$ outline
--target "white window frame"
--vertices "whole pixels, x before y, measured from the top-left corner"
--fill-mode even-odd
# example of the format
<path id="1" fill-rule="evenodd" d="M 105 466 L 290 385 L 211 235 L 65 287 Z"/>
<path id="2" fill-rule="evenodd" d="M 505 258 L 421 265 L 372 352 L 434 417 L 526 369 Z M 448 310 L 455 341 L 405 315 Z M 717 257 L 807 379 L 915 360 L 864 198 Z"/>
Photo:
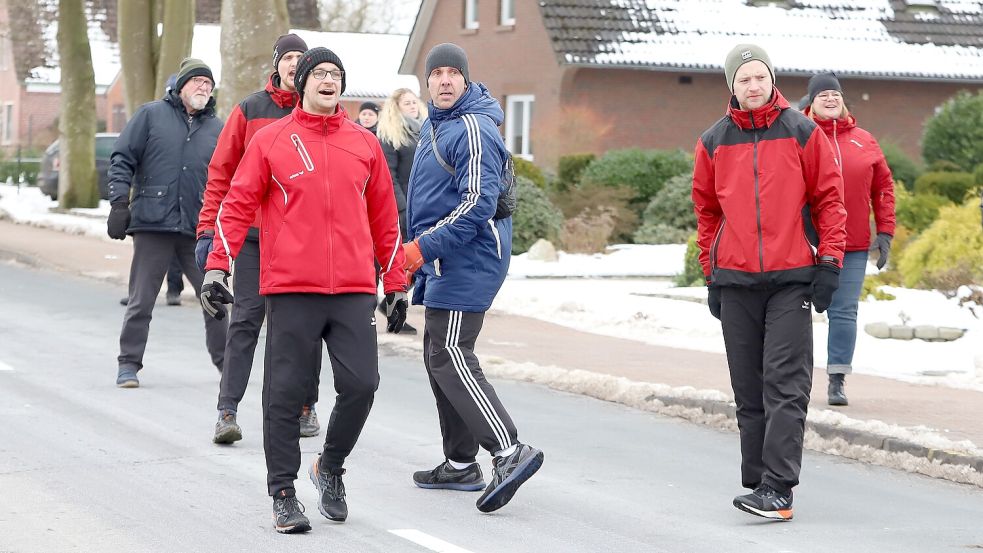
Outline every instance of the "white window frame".
<path id="1" fill-rule="evenodd" d="M 479 28 L 478 5 L 478 0 L 463 0 L 464 14 L 464 29 L 469 30 L 476 30 Z"/>
<path id="2" fill-rule="evenodd" d="M 2 121 L 2 144 L 11 144 L 16 136 L 17 130 L 14 126 L 14 114 L 15 110 L 13 102 L 6 102 L 3 106 L 3 111 L 1 119 Z"/>
<path id="3" fill-rule="evenodd" d="M 501 26 L 514 26 L 516 21 L 515 18 L 515 0 L 500 0 L 500 17 L 499 21 Z M 511 15 L 507 14 L 511 11 Z"/>
<path id="4" fill-rule="evenodd" d="M 506 144 L 513 156 L 520 157 L 527 160 L 532 161 L 534 157 L 530 150 L 531 144 L 530 136 L 531 120 L 531 112 L 535 102 L 535 95 L 523 94 L 521 95 L 506 95 Z M 521 136 L 521 147 L 520 151 L 512 151 L 512 137 L 518 133 L 514 133 L 515 117 L 514 105 L 522 103 L 523 105 L 521 126 L 519 135 Z"/>

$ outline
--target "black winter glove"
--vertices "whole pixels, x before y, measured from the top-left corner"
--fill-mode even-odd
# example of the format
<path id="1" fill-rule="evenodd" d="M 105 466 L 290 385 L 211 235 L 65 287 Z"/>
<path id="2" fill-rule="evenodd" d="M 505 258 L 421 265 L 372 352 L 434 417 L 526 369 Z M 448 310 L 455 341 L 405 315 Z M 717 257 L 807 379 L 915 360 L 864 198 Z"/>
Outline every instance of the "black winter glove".
<path id="1" fill-rule="evenodd" d="M 124 201 L 117 201 L 111 205 L 111 210 L 107 222 L 107 230 L 108 234 L 112 239 L 123 240 L 126 238 L 126 231 L 130 223 L 131 217 L 128 203 Z"/>
<path id="2" fill-rule="evenodd" d="M 879 252 L 879 256 L 876 265 L 877 269 L 882 269 L 887 263 L 890 251 L 893 236 L 886 233 L 878 233 L 877 235 L 875 244 Z"/>
<path id="3" fill-rule="evenodd" d="M 205 313 L 214 318 L 220 320 L 224 318 L 226 314 L 226 310 L 223 304 L 229 304 L 233 303 L 234 299 L 228 284 L 228 275 L 225 271 L 212 269 L 206 272 L 204 278 L 200 294 L 200 302 Z"/>
<path id="4" fill-rule="evenodd" d="M 197 264 L 202 273 L 206 272 L 205 267 L 207 262 L 207 258 L 213 247 L 213 236 L 204 234 L 198 238 L 195 249 L 195 256 Z"/>
<path id="5" fill-rule="evenodd" d="M 830 263 L 822 262 L 817 265 L 812 284 L 812 301 L 817 313 L 822 313 L 827 310 L 831 303 L 833 294 L 838 287 L 840 269 L 835 265 Z"/>
<path id="6" fill-rule="evenodd" d="M 710 312 L 715 318 L 719 320 L 721 315 L 721 292 L 719 287 L 710 285 L 708 289 L 708 297 L 707 301 Z"/>
<path id="7" fill-rule="evenodd" d="M 387 332 L 394 333 L 398 333 L 402 329 L 406 319 L 408 305 L 407 294 L 404 292 L 392 292 L 386 294 L 384 302 L 385 312 L 387 319 Z"/>

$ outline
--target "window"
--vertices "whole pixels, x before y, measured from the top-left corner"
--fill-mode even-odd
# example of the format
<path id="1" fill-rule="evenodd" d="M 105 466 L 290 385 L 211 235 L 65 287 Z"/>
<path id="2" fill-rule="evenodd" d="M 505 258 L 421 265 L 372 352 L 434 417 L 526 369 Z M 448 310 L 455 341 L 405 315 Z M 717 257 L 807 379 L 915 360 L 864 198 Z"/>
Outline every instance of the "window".
<path id="1" fill-rule="evenodd" d="M 534 99 L 534 95 L 514 95 L 506 97 L 506 146 L 513 155 L 532 161 L 533 153 L 530 135 L 530 126 Z"/>
<path id="2" fill-rule="evenodd" d="M 114 104 L 112 108 L 112 130 L 115 132 L 120 132 L 125 126 L 127 121 L 125 111 L 125 106 L 122 104 Z"/>
<path id="3" fill-rule="evenodd" d="M 500 26 L 514 26 L 515 24 L 514 0 L 500 0 Z"/>
<path id="4" fill-rule="evenodd" d="M 4 105 L 2 125 L 2 142 L 9 144 L 13 138 L 13 110 L 14 106 L 13 103 L 7 103 Z"/>
<path id="5" fill-rule="evenodd" d="M 479 29 L 478 12 L 478 0 L 464 0 L 464 29 Z"/>

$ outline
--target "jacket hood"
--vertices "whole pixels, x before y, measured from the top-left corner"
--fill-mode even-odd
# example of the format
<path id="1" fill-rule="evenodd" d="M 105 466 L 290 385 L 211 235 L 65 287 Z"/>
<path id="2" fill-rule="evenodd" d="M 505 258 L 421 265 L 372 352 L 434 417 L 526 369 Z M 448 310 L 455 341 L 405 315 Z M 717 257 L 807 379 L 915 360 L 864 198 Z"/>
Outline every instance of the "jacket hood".
<path id="1" fill-rule="evenodd" d="M 825 120 L 812 117 L 811 106 L 807 106 L 803 113 L 809 118 L 814 120 L 817 125 L 830 137 L 832 137 L 834 130 L 834 121 L 835 123 L 835 130 L 839 131 L 843 131 L 855 128 L 857 126 L 855 117 L 849 114 L 846 118 L 828 119 Z"/>
<path id="2" fill-rule="evenodd" d="M 472 81 L 459 99 L 448 109 L 444 110 L 435 106 L 432 99 L 429 103 L 430 112 L 429 119 L 438 122 L 467 114 L 482 114 L 488 116 L 495 122 L 496 126 L 500 126 L 504 120 L 504 113 L 499 103 L 489 92 L 483 83 Z"/>
<path id="3" fill-rule="evenodd" d="M 273 71 L 266 85 L 265 89 L 275 103 L 282 108 L 293 107 L 297 106 L 299 102 L 299 94 L 295 91 L 291 91 L 280 87 L 281 79 L 277 73 Z"/>
<path id="4" fill-rule="evenodd" d="M 772 97 L 769 102 L 762 106 L 753 110 L 749 111 L 742 110 L 737 101 L 736 96 L 732 95 L 727 110 L 727 114 L 740 128 L 745 129 L 767 128 L 777 119 L 782 110 L 789 109 L 790 105 L 781 93 L 777 87 L 774 87 Z"/>
<path id="5" fill-rule="evenodd" d="M 170 90 L 164 99 L 166 101 L 176 108 L 186 112 L 184 103 L 179 94 L 175 90 Z M 214 96 L 210 96 L 208 101 L 203 109 L 199 111 L 196 115 L 207 116 L 214 116 L 216 101 Z"/>

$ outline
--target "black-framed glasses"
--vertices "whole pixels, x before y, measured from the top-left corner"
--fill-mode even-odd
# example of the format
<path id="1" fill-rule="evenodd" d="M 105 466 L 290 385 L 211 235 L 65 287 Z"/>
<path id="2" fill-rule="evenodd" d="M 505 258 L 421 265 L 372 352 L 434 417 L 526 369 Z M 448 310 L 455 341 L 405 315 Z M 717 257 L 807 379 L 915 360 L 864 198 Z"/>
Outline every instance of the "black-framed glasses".
<path id="1" fill-rule="evenodd" d="M 214 84 L 209 78 L 202 76 L 191 77 L 190 81 L 194 86 L 199 87 L 204 87 L 211 90 L 214 86 Z"/>
<path id="2" fill-rule="evenodd" d="M 340 82 L 344 76 L 344 71 L 335 69 L 336 70 L 315 69 L 311 72 L 311 76 L 315 79 L 321 81 L 325 80 L 329 75 L 333 81 Z"/>

